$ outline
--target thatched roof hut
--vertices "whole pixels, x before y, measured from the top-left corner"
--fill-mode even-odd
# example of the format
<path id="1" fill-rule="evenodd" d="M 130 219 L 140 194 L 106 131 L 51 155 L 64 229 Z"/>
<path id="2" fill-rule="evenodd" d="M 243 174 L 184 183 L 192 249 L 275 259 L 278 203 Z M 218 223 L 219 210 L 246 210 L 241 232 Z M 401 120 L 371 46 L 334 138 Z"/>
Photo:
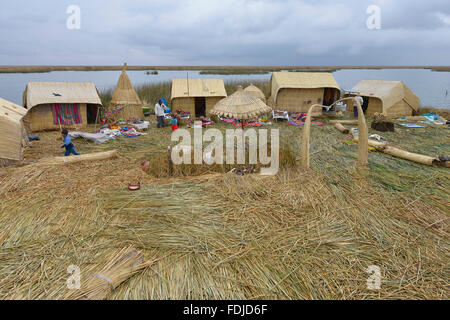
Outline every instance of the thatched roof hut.
<path id="1" fill-rule="evenodd" d="M 133 86 L 130 79 L 127 74 L 126 71 L 127 64 L 125 62 L 122 72 L 120 76 L 116 87 L 113 93 L 112 98 L 110 105 L 111 108 L 121 108 L 120 117 L 126 120 L 133 119 L 144 119 L 143 108 L 142 110 L 143 104 Z"/>
<path id="2" fill-rule="evenodd" d="M 0 162 L 3 163 L 7 160 L 20 161 L 23 159 L 22 152 L 23 154 L 23 148 L 27 140 L 26 132 L 24 128 L 22 119 L 27 114 L 27 110 L 21 106 L 0 98 Z"/>
<path id="3" fill-rule="evenodd" d="M 56 130 L 62 127 L 84 127 L 89 123 L 96 123 L 98 110 L 102 105 L 99 95 L 94 83 L 90 82 L 29 82 L 23 95 L 23 104 L 29 111 L 26 117 L 26 121 L 31 131 L 49 130 Z"/>
<path id="4" fill-rule="evenodd" d="M 266 98 L 264 94 L 261 89 L 260 89 L 251 83 L 249 86 L 244 89 L 244 93 L 245 92 L 250 95 L 261 100 L 265 103 L 266 103 Z"/>
<path id="5" fill-rule="evenodd" d="M 360 96 L 363 98 L 364 102 L 363 106 L 367 107 L 366 114 L 372 115 L 376 112 L 392 116 L 406 116 L 411 115 L 418 110 L 420 103 L 420 98 L 407 86 L 403 82 L 399 81 L 369 80 L 361 80 L 356 86 L 352 88 L 351 93 L 345 95 L 345 97 Z M 353 104 L 348 102 L 347 111 L 353 112 Z"/>
<path id="6" fill-rule="evenodd" d="M 171 98 L 171 102 L 172 110 L 182 109 L 183 111 L 190 112 L 191 117 L 199 117 L 208 115 L 210 111 L 219 101 L 227 96 L 223 79 L 172 79 Z"/>
<path id="7" fill-rule="evenodd" d="M 270 82 L 271 90 L 271 95 L 274 105 L 277 109 L 292 112 L 307 112 L 310 106 L 314 104 L 322 104 L 328 106 L 335 102 L 340 96 L 340 90 L 339 86 L 331 73 L 319 72 L 273 72 Z"/>

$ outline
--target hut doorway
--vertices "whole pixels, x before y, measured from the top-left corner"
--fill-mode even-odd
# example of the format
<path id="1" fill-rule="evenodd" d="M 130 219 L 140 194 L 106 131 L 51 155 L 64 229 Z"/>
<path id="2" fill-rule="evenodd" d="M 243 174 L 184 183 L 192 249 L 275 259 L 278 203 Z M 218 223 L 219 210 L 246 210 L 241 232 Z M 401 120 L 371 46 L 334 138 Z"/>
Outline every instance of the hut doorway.
<path id="1" fill-rule="evenodd" d="M 369 105 L 369 97 L 362 96 L 364 97 L 362 97 L 363 99 L 363 105 L 361 106 L 364 113 L 366 113 L 367 110 Z"/>
<path id="2" fill-rule="evenodd" d="M 205 97 L 196 97 L 195 100 L 195 117 L 206 117 L 206 101 Z"/>
<path id="3" fill-rule="evenodd" d="M 326 88 L 324 89 L 323 104 L 324 106 L 328 106 L 332 105 L 335 101 L 336 97 L 336 89 L 334 88 Z"/>
<path id="4" fill-rule="evenodd" d="M 87 123 L 90 124 L 95 124 L 97 119 L 97 114 L 99 110 L 98 106 L 94 105 L 88 104 L 86 108 L 87 114 Z"/>

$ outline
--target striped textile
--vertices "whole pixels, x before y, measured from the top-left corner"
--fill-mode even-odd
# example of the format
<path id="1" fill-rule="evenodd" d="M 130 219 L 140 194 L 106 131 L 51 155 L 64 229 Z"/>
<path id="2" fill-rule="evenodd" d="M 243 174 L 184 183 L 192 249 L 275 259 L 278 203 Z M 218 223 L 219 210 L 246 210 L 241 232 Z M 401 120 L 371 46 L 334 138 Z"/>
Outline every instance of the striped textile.
<path id="1" fill-rule="evenodd" d="M 53 108 L 54 122 L 55 125 L 67 125 L 78 124 L 82 123 L 82 122 L 79 110 L 79 104 L 54 104 Z"/>

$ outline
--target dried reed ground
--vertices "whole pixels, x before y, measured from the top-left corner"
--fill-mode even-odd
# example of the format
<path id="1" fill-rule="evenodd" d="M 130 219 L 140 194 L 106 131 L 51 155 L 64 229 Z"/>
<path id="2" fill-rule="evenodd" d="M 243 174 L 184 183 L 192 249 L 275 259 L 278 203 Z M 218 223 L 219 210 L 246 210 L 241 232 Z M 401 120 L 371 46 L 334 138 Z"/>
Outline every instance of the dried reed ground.
<path id="1" fill-rule="evenodd" d="M 149 136 L 115 141 L 99 146 L 76 139 L 75 144 L 82 153 L 120 148 L 121 158 L 112 160 L 48 168 L 39 167 L 9 168 L 0 174 L 0 299 L 60 299 L 68 296 L 66 268 L 71 264 L 80 265 L 83 282 L 101 268 L 113 252 L 131 244 L 142 251 L 147 259 L 162 258 L 156 264 L 126 281 L 110 295 L 111 299 L 449 299 L 449 230 L 448 211 L 450 200 L 448 189 L 450 178 L 448 169 L 423 166 L 378 153 L 369 153 L 369 170 L 355 170 L 356 147 L 343 144 L 346 137 L 328 125 L 312 129 L 310 172 L 287 166 L 275 177 L 221 175 L 210 172 L 204 167 L 194 172 L 178 168 L 178 178 L 157 178 L 142 172 L 138 164 L 145 159 L 159 159 L 153 170 L 160 168 L 160 175 L 164 176 L 167 164 L 163 160 L 169 140 L 169 130 L 151 129 Z M 431 155 L 450 154 L 448 129 L 429 126 L 425 129 L 398 129 L 396 133 L 382 134 L 398 147 Z M 61 153 L 59 133 L 42 133 L 40 142 L 27 152 L 28 161 Z M 281 130 L 281 138 L 298 156 L 302 128 L 277 125 Z M 366 282 L 369 275 L 365 271 L 369 265 L 379 265 L 382 275 L 381 290 L 367 291 Z M 128 192 L 127 183 L 142 181 L 144 188 L 137 192 Z M 185 172 L 206 175 L 193 178 L 182 177 Z"/>

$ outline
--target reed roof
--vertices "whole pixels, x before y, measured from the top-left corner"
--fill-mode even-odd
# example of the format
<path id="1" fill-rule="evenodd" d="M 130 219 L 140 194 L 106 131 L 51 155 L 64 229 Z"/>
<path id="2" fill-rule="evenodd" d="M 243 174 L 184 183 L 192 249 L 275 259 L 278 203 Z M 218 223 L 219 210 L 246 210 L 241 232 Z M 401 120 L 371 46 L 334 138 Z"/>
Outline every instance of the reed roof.
<path id="1" fill-rule="evenodd" d="M 0 98 L 0 159 L 22 160 L 22 151 L 23 127 L 22 118 L 26 115 L 27 111 L 25 108 L 8 101 Z"/>
<path id="2" fill-rule="evenodd" d="M 90 82 L 29 82 L 26 87 L 23 98 L 24 105 L 28 110 L 38 105 L 60 103 L 81 103 L 102 105 L 102 103 L 94 83 Z"/>
<path id="3" fill-rule="evenodd" d="M 341 89 L 331 73 L 321 72 L 272 72 L 271 83 L 272 96 L 276 97 L 279 91 L 279 90 L 287 88 L 296 89 L 309 89 L 330 88 Z"/>
<path id="4" fill-rule="evenodd" d="M 227 97 L 227 95 L 223 79 L 176 79 L 178 78 L 172 80 L 171 100 L 176 98 L 191 97 Z"/>
<path id="5" fill-rule="evenodd" d="M 401 81 L 372 80 L 362 80 L 352 88 L 352 92 L 358 92 L 358 95 L 377 98 L 382 101 L 383 111 L 388 109 L 395 104 L 402 100 L 404 100 L 413 110 L 418 110 L 420 103 L 420 98 L 405 84 Z"/>

